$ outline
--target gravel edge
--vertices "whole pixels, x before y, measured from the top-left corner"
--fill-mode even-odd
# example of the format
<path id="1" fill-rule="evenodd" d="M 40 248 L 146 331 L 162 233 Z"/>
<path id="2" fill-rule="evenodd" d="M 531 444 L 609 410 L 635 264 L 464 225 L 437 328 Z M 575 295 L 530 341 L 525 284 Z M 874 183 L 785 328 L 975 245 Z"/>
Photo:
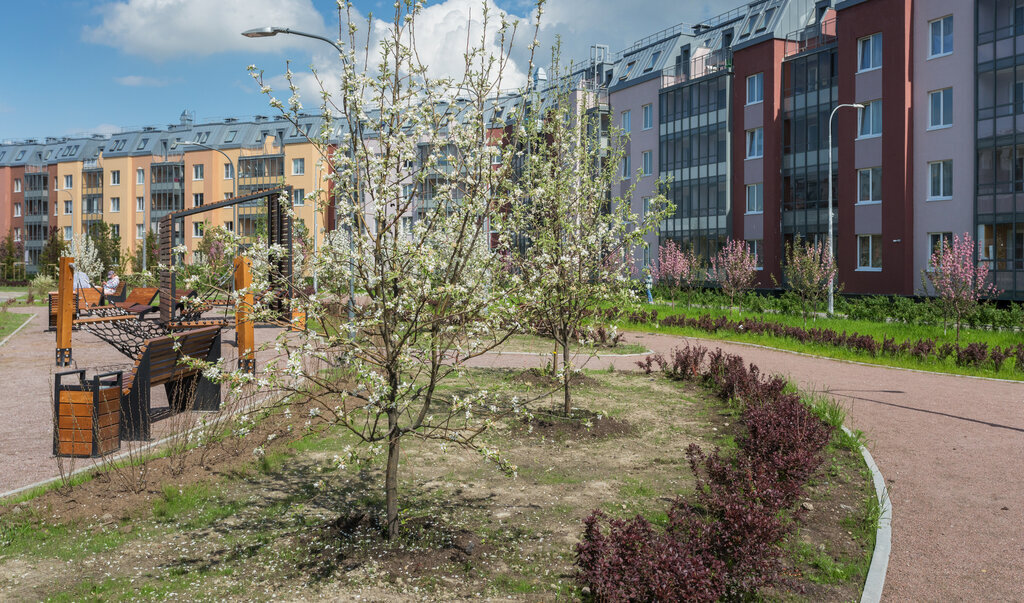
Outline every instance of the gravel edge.
<path id="1" fill-rule="evenodd" d="M 876 534 L 876 540 L 868 572 L 862 592 L 861 603 L 878 603 L 881 599 L 891 551 L 891 537 L 892 505 L 886 488 L 884 479 L 872 456 L 865 446 L 861 444 L 860 449 L 862 456 L 872 475 L 872 479 L 876 495 L 881 509 Z M 849 435 L 854 435 L 846 426 L 841 427 Z"/>
<path id="2" fill-rule="evenodd" d="M 10 334 L 1 341 L 0 342 L 0 346 L 4 345 L 13 337 L 28 325 L 37 315 L 36 313 L 31 313 L 25 321 Z"/>

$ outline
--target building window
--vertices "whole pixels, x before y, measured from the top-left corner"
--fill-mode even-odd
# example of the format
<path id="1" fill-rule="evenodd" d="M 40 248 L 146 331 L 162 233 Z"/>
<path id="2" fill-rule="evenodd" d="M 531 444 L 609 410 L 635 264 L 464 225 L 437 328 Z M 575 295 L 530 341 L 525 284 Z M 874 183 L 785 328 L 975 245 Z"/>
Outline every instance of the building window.
<path id="1" fill-rule="evenodd" d="M 73 213 L 73 202 L 70 200 L 66 200 L 64 203 L 64 213 L 65 215 L 69 215 Z"/>
<path id="2" fill-rule="evenodd" d="M 120 197 L 111 197 L 110 202 L 110 212 L 120 212 Z"/>
<path id="3" fill-rule="evenodd" d="M 111 233 L 112 237 L 120 237 L 120 228 L 119 224 L 112 224 L 111 227 Z"/>
<path id="4" fill-rule="evenodd" d="M 224 224 L 224 229 L 230 232 L 233 232 L 233 221 L 225 221 Z"/>
<path id="5" fill-rule="evenodd" d="M 14 241 L 16 242 L 20 242 L 22 237 L 21 234 L 21 228 L 16 227 L 16 228 L 12 229 L 14 230 Z"/>
<path id="6" fill-rule="evenodd" d="M 15 203 L 13 206 L 13 217 L 17 218 L 22 216 L 22 207 L 20 203 Z"/>
<path id="7" fill-rule="evenodd" d="M 226 200 L 230 199 L 232 197 L 232 193 L 230 192 L 225 192 L 223 196 L 223 199 Z"/>
<path id="8" fill-rule="evenodd" d="M 201 207 L 204 202 L 204 193 L 193 193 L 193 207 Z"/>
<path id="9" fill-rule="evenodd" d="M 882 33 L 875 34 L 858 40 L 859 72 L 867 71 L 880 68 L 882 57 Z"/>
<path id="10" fill-rule="evenodd" d="M 934 91 L 929 93 L 929 99 L 930 115 L 929 128 L 940 128 L 947 127 L 952 125 L 952 88 L 945 88 L 945 89 Z"/>
<path id="11" fill-rule="evenodd" d="M 403 216 L 401 219 L 401 224 L 402 232 L 407 235 L 412 233 L 412 216 Z"/>
<path id="12" fill-rule="evenodd" d="M 857 203 L 876 203 L 881 202 L 881 167 L 876 167 L 858 170 L 858 188 Z"/>
<path id="13" fill-rule="evenodd" d="M 763 183 L 746 185 L 746 213 L 763 213 Z"/>
<path id="14" fill-rule="evenodd" d="M 631 177 L 631 164 L 629 155 L 625 155 L 622 160 L 622 178 L 627 179 Z"/>
<path id="15" fill-rule="evenodd" d="M 650 208 L 650 203 L 651 197 L 642 197 L 642 213 L 641 218 L 644 219 L 646 218 L 649 212 Z"/>
<path id="16" fill-rule="evenodd" d="M 292 160 L 292 175 L 304 175 L 304 171 L 305 167 L 304 158 L 296 158 Z"/>
<path id="17" fill-rule="evenodd" d="M 763 270 L 763 259 L 762 254 L 763 247 L 762 240 L 747 240 L 748 249 L 751 254 L 754 255 L 756 263 L 755 266 L 757 270 Z"/>
<path id="18" fill-rule="evenodd" d="M 22 183 L 21 179 L 15 178 L 13 184 L 13 191 L 14 193 L 18 193 L 22 192 Z"/>
<path id="19" fill-rule="evenodd" d="M 642 176 L 648 176 L 652 175 L 653 171 L 653 155 L 652 151 L 644 151 L 642 154 Z"/>
<path id="20" fill-rule="evenodd" d="M 64 188 L 67 189 L 71 189 L 73 186 L 73 175 L 64 175 Z"/>
<path id="21" fill-rule="evenodd" d="M 204 164 L 194 164 L 193 167 L 193 180 L 204 180 Z"/>
<path id="22" fill-rule="evenodd" d="M 653 108 L 652 104 L 642 105 L 643 130 L 647 130 L 653 128 Z"/>
<path id="23" fill-rule="evenodd" d="M 65 241 L 70 241 L 72 238 L 72 227 L 70 226 L 65 226 L 63 229 L 63 237 Z"/>
<path id="24" fill-rule="evenodd" d="M 747 77 L 747 105 L 751 104 L 758 103 L 763 101 L 763 73 L 758 73 Z"/>
<path id="25" fill-rule="evenodd" d="M 951 15 L 929 22 L 930 34 L 930 58 L 944 56 L 952 53 L 953 49 L 953 16 Z"/>
<path id="26" fill-rule="evenodd" d="M 874 235 L 858 235 L 858 269 L 867 270 L 881 270 L 882 265 L 881 234 Z"/>
<path id="27" fill-rule="evenodd" d="M 145 170 L 141 168 L 136 170 L 136 185 L 143 185 L 145 182 Z"/>
<path id="28" fill-rule="evenodd" d="M 305 189 L 293 189 L 293 206 L 304 206 L 305 202 Z"/>
<path id="29" fill-rule="evenodd" d="M 945 160 L 929 163 L 929 199 L 952 199 L 952 160 Z"/>
<path id="30" fill-rule="evenodd" d="M 881 136 L 882 118 L 882 100 L 877 100 L 870 102 L 864 103 L 864 107 L 858 110 L 858 136 L 862 138 L 867 137 Z"/>
<path id="31" fill-rule="evenodd" d="M 143 239 L 145 236 L 145 229 L 144 224 L 137 224 L 136 237 L 139 239 Z"/>
<path id="32" fill-rule="evenodd" d="M 631 111 L 627 110 L 622 112 L 621 117 L 621 126 L 624 133 L 629 133 L 631 130 Z"/>
<path id="33" fill-rule="evenodd" d="M 763 156 L 763 127 L 746 131 L 747 143 L 747 151 L 746 158 L 759 158 Z"/>
<path id="34" fill-rule="evenodd" d="M 111 185 L 120 185 L 120 170 L 114 170 L 110 172 L 111 180 Z"/>
<path id="35" fill-rule="evenodd" d="M 943 255 L 943 243 L 947 248 L 952 246 L 953 239 L 952 232 L 928 233 L 928 251 L 929 261 L 928 270 L 934 270 L 934 266 L 932 262 L 932 258 L 933 254 L 938 253 L 940 259 Z"/>
<path id="36" fill-rule="evenodd" d="M 232 163 L 224 163 L 224 179 L 234 179 L 234 168 Z"/>
<path id="37" fill-rule="evenodd" d="M 192 231 L 193 230 L 192 236 L 197 238 L 203 236 L 203 230 L 204 222 L 193 222 L 192 227 L 193 225 Z"/>
<path id="38" fill-rule="evenodd" d="M 144 197 L 140 196 L 136 198 L 136 212 L 143 212 L 145 209 L 145 202 Z"/>

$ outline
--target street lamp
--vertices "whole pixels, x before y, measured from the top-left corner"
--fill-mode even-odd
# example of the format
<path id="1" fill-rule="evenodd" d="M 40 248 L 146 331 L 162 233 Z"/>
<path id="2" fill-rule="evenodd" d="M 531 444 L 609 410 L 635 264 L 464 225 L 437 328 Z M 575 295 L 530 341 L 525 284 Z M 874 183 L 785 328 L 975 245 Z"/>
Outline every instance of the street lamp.
<path id="1" fill-rule="evenodd" d="M 287 28 L 268 26 L 252 29 L 242 32 L 243 36 L 253 38 L 273 37 L 279 34 L 295 35 L 323 41 L 331 45 L 338 53 L 345 67 L 351 66 L 342 48 L 334 41 L 326 37 L 311 33 L 298 31 Z M 354 324 L 354 254 L 355 250 L 354 241 L 354 232 L 356 220 L 356 207 L 361 198 L 361 189 L 356 192 L 355 169 L 353 169 L 351 188 L 355 197 L 352 204 L 352 213 L 349 227 L 350 249 L 350 293 L 348 303 L 348 314 L 350 326 Z M 355 125 L 356 129 L 356 137 L 350 137 L 352 162 L 356 162 L 356 151 L 357 139 L 362 141 L 362 133 L 361 122 L 357 116 Z M 355 334 L 353 325 L 350 332 L 353 338 Z M 317 235 L 314 231 L 314 240 Z"/>
<path id="2" fill-rule="evenodd" d="M 232 194 L 233 198 L 237 196 L 237 173 L 234 163 L 228 155 L 223 150 L 197 141 L 180 141 L 172 144 L 172 148 L 182 145 L 192 145 L 215 151 L 224 156 L 231 168 L 233 189 Z M 232 229 L 232 233 L 237 235 L 237 206 L 233 204 L 232 208 L 233 212 Z"/>
<path id="3" fill-rule="evenodd" d="M 840 104 L 835 107 L 830 114 L 829 123 L 828 162 L 828 221 L 827 248 L 830 262 L 835 262 L 833 248 L 833 190 L 832 167 L 832 126 L 834 115 L 840 108 L 849 107 L 860 109 L 864 109 L 864 105 L 859 103 L 852 103 L 850 104 Z M 828 315 L 834 314 L 834 276 L 830 275 L 830 279 L 828 285 Z"/>

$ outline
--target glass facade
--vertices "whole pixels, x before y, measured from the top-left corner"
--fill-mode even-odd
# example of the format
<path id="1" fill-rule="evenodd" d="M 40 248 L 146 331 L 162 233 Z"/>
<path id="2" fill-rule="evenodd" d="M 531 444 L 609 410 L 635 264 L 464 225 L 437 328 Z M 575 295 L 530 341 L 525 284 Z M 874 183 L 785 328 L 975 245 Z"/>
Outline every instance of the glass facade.
<path id="1" fill-rule="evenodd" d="M 662 89 L 659 95 L 660 136 L 659 175 L 666 180 L 663 193 L 675 206 L 675 214 L 661 223 L 661 240 L 672 239 L 684 248 L 691 248 L 705 257 L 712 257 L 724 244 L 728 234 L 731 211 L 729 204 L 729 138 L 730 128 L 728 103 L 732 77 L 726 72 L 719 72 L 703 78 Z"/>

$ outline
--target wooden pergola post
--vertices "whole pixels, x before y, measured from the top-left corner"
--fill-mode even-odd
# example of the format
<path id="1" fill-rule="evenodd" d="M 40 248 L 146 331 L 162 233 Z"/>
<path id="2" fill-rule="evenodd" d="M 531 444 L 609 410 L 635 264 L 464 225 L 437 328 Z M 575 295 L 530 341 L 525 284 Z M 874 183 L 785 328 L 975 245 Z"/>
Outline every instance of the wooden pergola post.
<path id="1" fill-rule="evenodd" d="M 73 257 L 61 257 L 59 261 L 58 282 L 58 298 L 56 318 L 56 345 L 55 356 L 56 366 L 61 367 L 70 366 L 72 358 L 71 333 L 75 307 Z"/>
<path id="2" fill-rule="evenodd" d="M 251 261 L 247 256 L 235 256 L 234 261 L 234 288 L 236 292 L 244 291 L 236 305 L 236 339 L 239 368 L 255 375 L 255 359 L 254 326 L 252 315 L 254 303 L 254 296 L 250 288 L 252 284 Z"/>

